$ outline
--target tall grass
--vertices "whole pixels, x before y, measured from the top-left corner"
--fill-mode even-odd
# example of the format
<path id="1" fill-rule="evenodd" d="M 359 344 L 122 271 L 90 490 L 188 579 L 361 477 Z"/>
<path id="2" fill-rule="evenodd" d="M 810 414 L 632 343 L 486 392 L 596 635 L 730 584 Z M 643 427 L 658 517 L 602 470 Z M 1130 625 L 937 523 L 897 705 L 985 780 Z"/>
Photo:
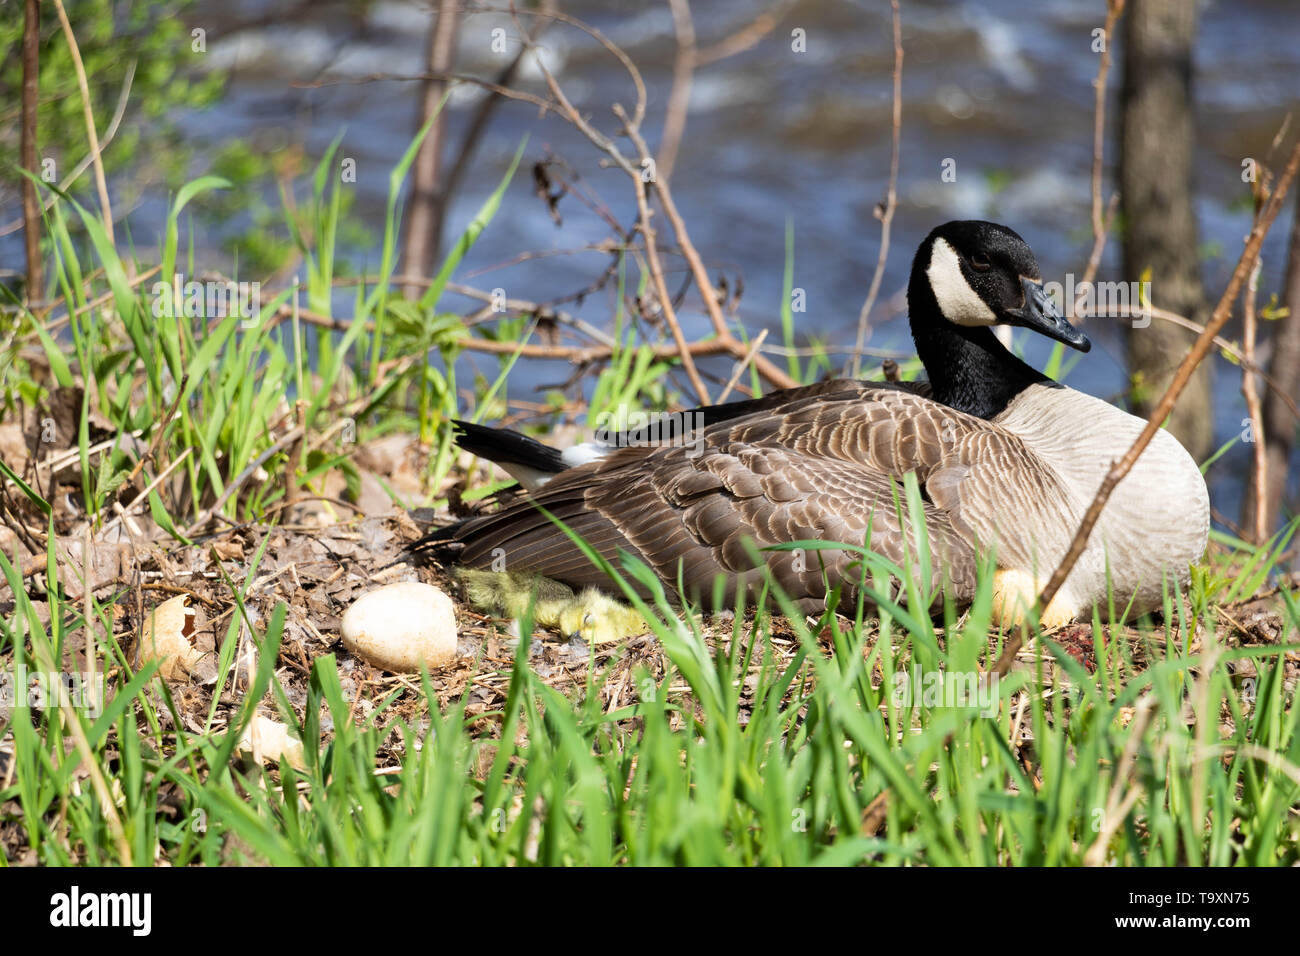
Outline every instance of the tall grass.
<path id="1" fill-rule="evenodd" d="M 286 614 L 282 604 L 253 632 L 261 666 L 229 726 L 185 730 L 167 684 L 149 669 L 124 682 L 100 717 L 19 702 L 6 723 L 16 742 L 16 780 L 0 797 L 18 802 L 27 841 L 42 862 L 122 862 L 111 824 L 91 787 L 72 785 L 77 761 L 65 756 L 69 722 L 78 722 L 114 795 L 124 843 L 135 862 L 318 864 L 955 864 L 1292 865 L 1297 859 L 1300 736 L 1282 661 L 1297 645 L 1224 648 L 1208 592 L 1188 595 L 1203 616 L 1186 620 L 1171 595 L 1164 628 L 1143 628 L 1144 663 L 1098 624 L 1093 631 L 1098 666 L 1091 673 L 1049 638 L 1042 658 L 993 687 L 991 699 L 961 702 L 901 692 L 938 673 L 949 688 L 990 660 L 988 576 L 968 614 L 947 616 L 941 631 L 879 590 L 893 569 L 864 554 L 864 574 L 880 612 L 805 618 L 773 589 L 770 603 L 786 623 L 761 609 L 751 627 L 739 613 L 726 630 L 679 613 L 646 568 L 627 562 L 621 576 L 652 585 L 653 598 L 641 604 L 668 661 L 663 675 L 633 670 L 634 701 L 606 713 L 601 690 L 611 671 L 594 668 L 573 700 L 552 689 L 530 668 L 530 639 L 518 642 L 505 705 L 499 713 L 466 716 L 467 693 L 443 709 L 427 677 L 420 685 L 426 717 L 414 722 L 391 713 L 395 692 L 356 720 L 332 654 L 313 661 L 306 707 L 296 712 L 274 672 Z M 0 625 L 0 649 L 34 671 L 50 667 L 85 621 L 52 590 L 51 624 L 45 627 L 20 588 L 16 613 Z M 235 739 L 265 693 L 305 745 L 305 767 L 263 768 L 231 760 Z M 890 794 L 880 835 L 860 833 L 865 813 L 886 789 Z M 228 675 L 240 621 L 235 620 L 221 648 L 222 684 Z M 1232 676 L 1227 664 L 1248 660 L 1257 668 L 1252 685 Z M 1300 626 L 1300 606 L 1285 598 L 1288 634 Z M 110 631 L 107 608 L 93 604 L 96 625 Z M 164 791 L 175 811 L 169 820 L 156 806 Z M 126 667 L 122 650 L 109 640 L 110 660 Z M 0 558 L 7 581 L 18 585 L 13 565 Z M 396 750 L 402 757 L 395 767 L 379 761 Z"/>

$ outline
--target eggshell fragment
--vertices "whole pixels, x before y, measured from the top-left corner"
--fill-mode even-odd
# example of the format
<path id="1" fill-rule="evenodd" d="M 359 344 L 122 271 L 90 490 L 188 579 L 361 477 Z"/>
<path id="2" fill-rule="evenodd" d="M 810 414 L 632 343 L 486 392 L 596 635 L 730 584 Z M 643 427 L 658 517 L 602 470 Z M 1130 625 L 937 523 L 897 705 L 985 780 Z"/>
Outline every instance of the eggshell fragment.
<path id="1" fill-rule="evenodd" d="M 282 758 L 292 767 L 299 770 L 305 769 L 303 746 L 301 742 L 291 737 L 287 726 L 270 718 L 256 714 L 246 728 L 237 745 L 239 752 L 248 754 L 259 763 L 278 764 Z"/>
<path id="2" fill-rule="evenodd" d="M 162 603 L 148 613 L 136 641 L 133 665 L 137 670 L 155 660 L 159 661 L 159 670 L 163 677 L 169 680 L 183 677 L 192 673 L 204 654 L 194 647 L 190 639 L 194 631 L 193 619 L 194 609 L 187 607 L 188 595 L 180 595 Z"/>
<path id="3" fill-rule="evenodd" d="M 457 655 L 457 633 L 453 602 L 444 592 L 428 584 L 407 581 L 388 585 L 363 594 L 342 616 L 341 627 L 343 644 L 352 653 L 385 670 L 392 672 L 419 672 L 421 665 L 433 669 L 454 660 Z"/>

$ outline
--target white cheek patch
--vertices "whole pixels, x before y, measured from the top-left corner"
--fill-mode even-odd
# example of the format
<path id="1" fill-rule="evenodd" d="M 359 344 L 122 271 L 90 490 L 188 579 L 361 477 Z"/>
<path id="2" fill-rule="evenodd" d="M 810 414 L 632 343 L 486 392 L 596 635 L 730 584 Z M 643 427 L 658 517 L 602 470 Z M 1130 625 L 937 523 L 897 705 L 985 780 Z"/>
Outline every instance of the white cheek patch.
<path id="1" fill-rule="evenodd" d="M 933 244 L 927 276 L 941 311 L 945 318 L 954 323 L 966 326 L 985 326 L 994 324 L 998 321 L 996 315 L 971 286 L 962 272 L 958 254 L 946 240 L 938 237 Z"/>

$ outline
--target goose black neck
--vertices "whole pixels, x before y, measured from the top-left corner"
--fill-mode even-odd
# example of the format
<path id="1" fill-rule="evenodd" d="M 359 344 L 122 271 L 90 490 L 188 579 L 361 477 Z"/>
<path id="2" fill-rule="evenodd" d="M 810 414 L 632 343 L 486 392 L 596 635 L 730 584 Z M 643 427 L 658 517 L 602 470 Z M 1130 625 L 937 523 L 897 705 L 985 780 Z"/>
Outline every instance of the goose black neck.
<path id="1" fill-rule="evenodd" d="M 988 420 L 1002 412 L 1021 391 L 1033 384 L 1054 384 L 1052 380 L 1010 353 L 987 326 L 962 326 L 949 322 L 943 315 L 923 273 L 919 282 L 914 275 L 908 291 L 910 325 L 918 355 L 926 369 L 932 388 L 932 399 L 960 411 Z"/>

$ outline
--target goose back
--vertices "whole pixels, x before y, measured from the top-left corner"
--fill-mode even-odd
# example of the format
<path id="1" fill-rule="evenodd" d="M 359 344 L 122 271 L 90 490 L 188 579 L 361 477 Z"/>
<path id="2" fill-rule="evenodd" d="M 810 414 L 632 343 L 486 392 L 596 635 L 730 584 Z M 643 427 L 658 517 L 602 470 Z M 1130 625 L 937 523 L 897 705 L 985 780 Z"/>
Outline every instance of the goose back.
<path id="1" fill-rule="evenodd" d="M 806 540 L 867 546 L 914 574 L 919 539 L 898 499 L 904 474 L 914 472 L 920 484 L 934 579 L 958 602 L 972 598 L 980 549 L 997 548 L 998 563 L 1033 568 L 1039 557 L 1032 529 L 1078 510 L 1069 489 L 1021 437 L 999 425 L 935 403 L 905 385 L 848 382 L 704 428 L 693 445 L 622 447 L 604 459 L 560 474 L 532 497 L 462 525 L 455 534 L 464 545 L 458 559 L 467 566 L 535 570 L 575 586 L 607 584 L 602 574 L 546 513 L 563 522 L 604 557 L 616 563 L 620 548 L 642 559 L 672 589 L 679 576 L 694 588 L 693 598 L 707 598 L 715 574 L 727 577 L 726 601 L 755 584 L 756 558 L 770 566 L 779 585 L 808 611 L 825 605 L 826 580 L 854 582 L 851 551 L 755 553 L 752 548 Z"/>

